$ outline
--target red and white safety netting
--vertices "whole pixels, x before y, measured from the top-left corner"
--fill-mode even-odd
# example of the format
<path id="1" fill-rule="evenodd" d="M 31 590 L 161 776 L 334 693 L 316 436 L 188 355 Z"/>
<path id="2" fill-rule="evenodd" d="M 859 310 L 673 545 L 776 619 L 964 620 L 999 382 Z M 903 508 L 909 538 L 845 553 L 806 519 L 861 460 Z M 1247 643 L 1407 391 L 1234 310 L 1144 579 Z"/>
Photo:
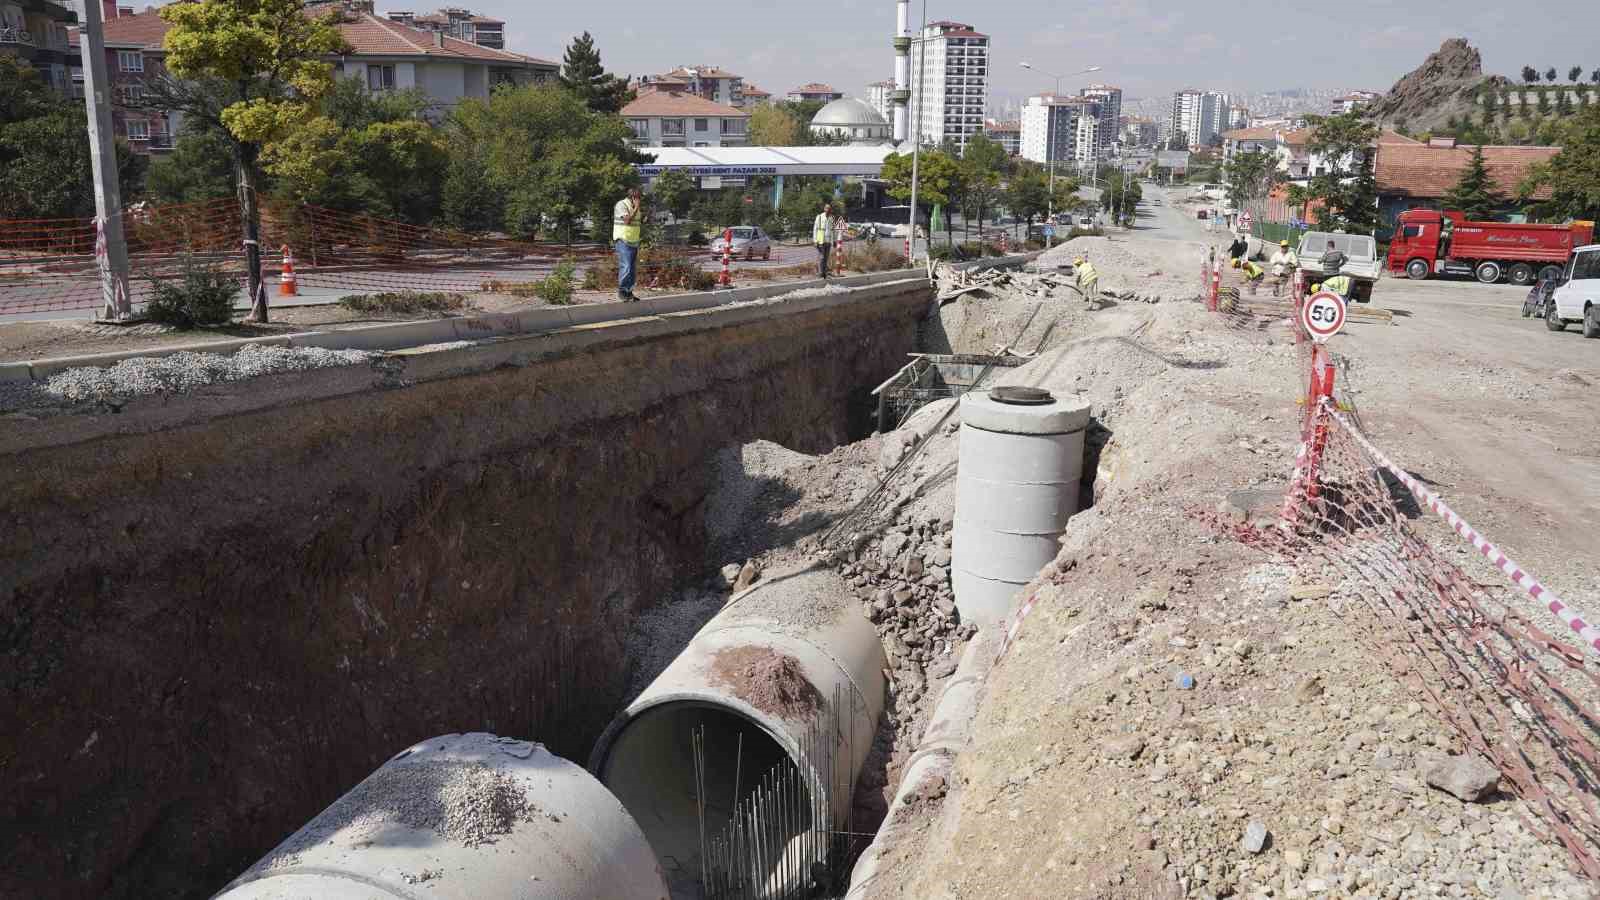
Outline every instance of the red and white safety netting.
<path id="1" fill-rule="evenodd" d="M 1280 521 L 1274 524 L 1220 524 L 1237 538 L 1291 560 L 1303 572 L 1336 588 L 1331 600 L 1356 613 L 1346 617 L 1403 684 L 1457 732 L 1464 747 L 1488 759 L 1500 770 L 1502 789 L 1521 798 L 1532 815 L 1531 829 L 1568 850 L 1575 868 L 1590 878 L 1600 878 L 1600 642 L 1590 621 L 1474 529 L 1422 480 L 1408 472 L 1364 434 L 1357 416 L 1328 397 L 1319 400 L 1314 380 L 1303 425 L 1303 441 Z"/>

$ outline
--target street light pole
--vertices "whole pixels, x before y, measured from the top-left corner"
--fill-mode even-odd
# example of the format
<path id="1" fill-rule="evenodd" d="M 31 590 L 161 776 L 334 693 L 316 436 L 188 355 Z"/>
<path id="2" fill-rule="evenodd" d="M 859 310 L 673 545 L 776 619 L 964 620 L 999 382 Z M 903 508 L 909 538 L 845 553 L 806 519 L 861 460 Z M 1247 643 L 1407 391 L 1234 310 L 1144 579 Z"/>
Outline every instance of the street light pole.
<path id="1" fill-rule="evenodd" d="M 1047 249 L 1053 247 L 1054 221 L 1054 214 L 1053 204 L 1054 200 L 1057 153 L 1056 128 L 1054 117 L 1047 111 L 1047 150 L 1050 176 L 1047 203 L 1047 218 L 1046 245 Z M 1052 96 L 1052 103 L 1060 97 L 1062 78 L 1099 71 L 1101 66 L 1090 66 L 1080 71 L 1058 75 L 1040 70 L 1023 60 L 1020 67 L 1039 72 L 1055 79 L 1055 90 Z"/>
<path id="2" fill-rule="evenodd" d="M 919 46 L 918 74 L 916 92 L 916 113 L 908 130 L 913 144 L 913 166 L 908 229 L 907 258 L 909 262 L 915 259 L 916 225 L 918 198 L 920 149 L 921 141 L 920 124 L 924 114 L 923 101 L 925 89 L 926 57 L 927 0 L 923 0 L 921 28 L 913 44 Z M 931 223 L 929 242 L 931 248 Z"/>

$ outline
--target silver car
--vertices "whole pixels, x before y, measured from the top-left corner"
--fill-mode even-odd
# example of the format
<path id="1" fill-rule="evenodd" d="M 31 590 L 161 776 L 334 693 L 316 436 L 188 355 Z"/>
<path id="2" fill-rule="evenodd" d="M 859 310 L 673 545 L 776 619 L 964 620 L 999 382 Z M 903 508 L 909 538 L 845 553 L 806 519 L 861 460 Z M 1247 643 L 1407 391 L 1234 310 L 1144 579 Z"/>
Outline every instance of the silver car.
<path id="1" fill-rule="evenodd" d="M 758 258 L 771 259 L 771 243 L 769 237 L 759 226 L 738 226 L 731 229 L 732 239 L 729 251 L 731 256 L 752 260 Z M 713 256 L 720 257 L 724 254 L 725 232 L 716 235 L 709 243 L 709 250 Z"/>

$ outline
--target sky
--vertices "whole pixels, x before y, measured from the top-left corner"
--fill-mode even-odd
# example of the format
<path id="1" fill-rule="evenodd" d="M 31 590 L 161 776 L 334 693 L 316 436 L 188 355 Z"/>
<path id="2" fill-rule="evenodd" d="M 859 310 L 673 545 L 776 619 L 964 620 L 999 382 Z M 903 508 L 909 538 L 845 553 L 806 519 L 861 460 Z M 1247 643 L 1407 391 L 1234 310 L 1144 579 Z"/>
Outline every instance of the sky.
<path id="1" fill-rule="evenodd" d="M 1270 91 L 1297 87 L 1386 90 L 1449 37 L 1463 36 L 1483 53 L 1485 72 L 1515 77 L 1525 63 L 1565 71 L 1581 63 L 1587 72 L 1600 67 L 1600 6 L 1589 0 L 1535 0 L 1530 4 L 1493 0 L 1451 0 L 1444 16 L 1444 4 L 1340 0 L 1336 3 L 1241 1 L 1204 5 L 1188 0 L 1136 0 L 1082 5 L 1040 0 L 927 0 L 927 19 L 962 21 L 991 36 L 991 95 L 1011 97 L 1052 89 L 1055 81 L 1018 66 L 1024 60 L 1041 70 L 1064 74 L 1099 64 L 1101 73 L 1065 79 L 1063 88 L 1076 88 L 1093 78 L 1122 87 L 1128 97 L 1168 95 L 1184 87 L 1232 91 Z M 778 96 L 807 81 L 823 81 L 848 95 L 864 96 L 866 83 L 893 77 L 893 0 L 815 0 L 769 4 L 667 3 L 632 0 L 592 6 L 586 3 L 529 3 L 512 0 L 455 0 L 482 13 L 505 19 L 509 49 L 558 62 L 569 39 L 586 30 L 594 36 L 607 68 L 622 74 L 656 73 L 683 64 L 716 64 Z M 913 31 L 922 18 L 922 0 L 912 0 Z M 1326 9 L 1354 24 L 1344 28 Z"/>

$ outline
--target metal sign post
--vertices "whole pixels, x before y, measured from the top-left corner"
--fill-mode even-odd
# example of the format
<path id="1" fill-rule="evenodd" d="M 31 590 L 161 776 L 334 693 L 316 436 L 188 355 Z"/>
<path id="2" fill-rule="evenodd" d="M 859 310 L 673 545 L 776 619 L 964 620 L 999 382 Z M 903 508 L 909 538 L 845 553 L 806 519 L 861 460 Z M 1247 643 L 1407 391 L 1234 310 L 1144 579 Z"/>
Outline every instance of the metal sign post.
<path id="1" fill-rule="evenodd" d="M 127 250 L 123 226 L 111 111 L 112 101 L 106 64 L 100 4 L 96 1 L 82 4 L 81 52 L 85 83 L 85 99 L 96 208 L 96 260 L 101 279 L 103 306 L 98 318 L 103 321 L 122 322 L 133 318 L 129 295 Z"/>

